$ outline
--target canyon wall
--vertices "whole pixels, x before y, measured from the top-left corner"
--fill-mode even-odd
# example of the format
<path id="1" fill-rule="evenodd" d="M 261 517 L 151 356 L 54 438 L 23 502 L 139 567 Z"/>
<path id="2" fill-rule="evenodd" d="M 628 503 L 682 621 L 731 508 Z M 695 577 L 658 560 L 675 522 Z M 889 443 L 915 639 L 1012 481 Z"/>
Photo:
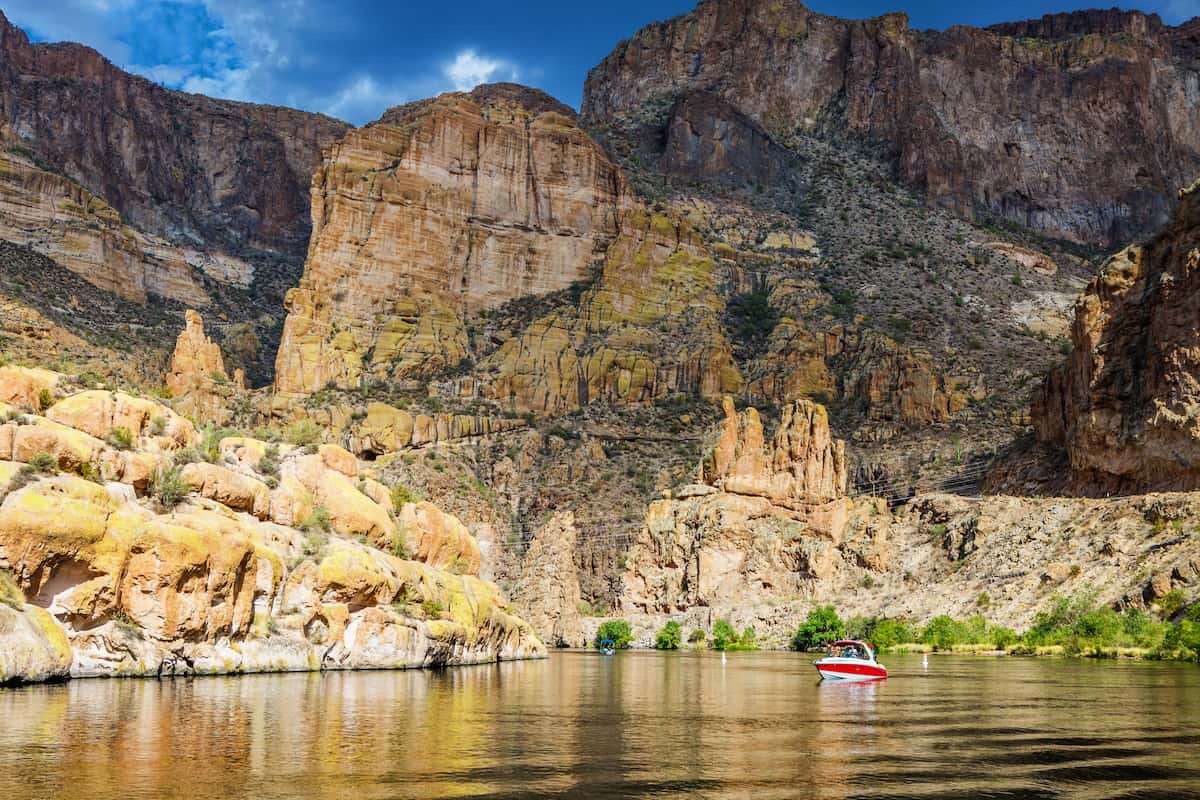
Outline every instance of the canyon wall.
<path id="1" fill-rule="evenodd" d="M 901 12 L 867 20 L 847 20 L 814 13 L 795 0 L 706 0 L 690 13 L 646 27 L 616 47 L 587 77 L 582 115 L 587 126 L 603 130 L 614 117 L 652 116 L 695 93 L 716 96 L 781 140 L 796 132 L 816 132 L 835 139 L 847 133 L 884 151 L 903 181 L 920 189 L 930 202 L 966 217 L 997 217 L 1057 237 L 1097 245 L 1115 245 L 1155 229 L 1168 219 L 1175 202 L 1174 191 L 1200 174 L 1200 108 L 1190 99 L 1197 77 L 1198 30 L 1194 22 L 1172 29 L 1155 16 L 1133 11 L 1084 11 L 980 29 L 958 26 L 942 31 L 913 31 Z M 714 141 L 720 138 L 703 124 L 692 130 Z"/>
<path id="2" fill-rule="evenodd" d="M 1072 349 L 1065 362 L 1048 375 L 1034 398 L 1032 416 L 1038 440 L 1052 450 L 1065 453 L 1070 464 L 1069 491 L 1086 494 L 1200 489 L 1200 320 L 1197 316 L 1197 299 L 1200 295 L 1200 184 L 1180 192 L 1179 209 L 1172 224 L 1156 237 L 1143 244 L 1128 247 L 1110 258 L 1077 302 L 1071 333 Z"/>

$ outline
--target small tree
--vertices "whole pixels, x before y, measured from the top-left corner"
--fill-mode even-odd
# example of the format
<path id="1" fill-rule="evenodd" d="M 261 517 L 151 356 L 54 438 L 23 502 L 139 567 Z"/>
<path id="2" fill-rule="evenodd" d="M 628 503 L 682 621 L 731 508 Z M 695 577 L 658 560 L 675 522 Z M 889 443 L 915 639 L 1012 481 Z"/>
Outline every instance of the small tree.
<path id="1" fill-rule="evenodd" d="M 845 626 L 833 607 L 834 606 L 819 606 L 811 610 L 807 616 L 805 622 L 801 624 L 793 636 L 791 644 L 793 650 L 805 651 L 829 642 L 844 638 L 845 634 Z"/>
<path id="2" fill-rule="evenodd" d="M 656 634 L 655 641 L 655 648 L 661 650 L 678 650 L 680 646 L 682 637 L 682 632 L 681 625 L 677 622 L 672 620 L 667 622 L 661 630 Z"/>
<path id="3" fill-rule="evenodd" d="M 617 649 L 626 649 L 631 646 L 633 638 L 629 622 L 622 620 L 607 620 L 599 626 L 593 644 L 596 649 L 601 649 L 601 641 L 611 640 Z"/>
<path id="4" fill-rule="evenodd" d="M 161 504 L 167 509 L 173 509 L 191 489 L 188 483 L 183 479 L 180 468 L 176 466 L 161 468 L 156 471 L 152 483 L 153 492 L 158 498 Z"/>
<path id="5" fill-rule="evenodd" d="M 737 643 L 738 638 L 735 630 L 728 620 L 723 619 L 719 619 L 714 623 L 712 635 L 712 646 L 714 650 L 723 651 L 730 650 Z"/>

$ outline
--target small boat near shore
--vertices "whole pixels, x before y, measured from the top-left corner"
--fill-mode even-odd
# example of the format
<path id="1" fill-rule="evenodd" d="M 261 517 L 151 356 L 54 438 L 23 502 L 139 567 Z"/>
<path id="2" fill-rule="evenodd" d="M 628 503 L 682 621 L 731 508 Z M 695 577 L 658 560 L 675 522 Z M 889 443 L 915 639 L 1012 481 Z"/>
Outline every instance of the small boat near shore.
<path id="1" fill-rule="evenodd" d="M 823 680 L 838 681 L 864 681 L 885 679 L 888 675 L 886 667 L 876 661 L 874 650 L 869 643 L 856 640 L 844 640 L 830 643 L 827 653 L 824 657 L 812 662 Z"/>

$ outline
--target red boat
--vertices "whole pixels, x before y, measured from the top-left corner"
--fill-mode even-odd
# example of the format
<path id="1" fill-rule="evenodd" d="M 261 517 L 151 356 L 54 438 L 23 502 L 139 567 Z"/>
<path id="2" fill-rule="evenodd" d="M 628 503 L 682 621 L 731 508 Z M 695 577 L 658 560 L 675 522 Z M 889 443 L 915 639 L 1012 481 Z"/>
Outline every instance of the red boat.
<path id="1" fill-rule="evenodd" d="M 856 681 L 881 680 L 888 676 L 887 669 L 876 661 L 874 650 L 869 643 L 855 640 L 842 640 L 830 644 L 826 656 L 813 662 L 823 680 Z"/>

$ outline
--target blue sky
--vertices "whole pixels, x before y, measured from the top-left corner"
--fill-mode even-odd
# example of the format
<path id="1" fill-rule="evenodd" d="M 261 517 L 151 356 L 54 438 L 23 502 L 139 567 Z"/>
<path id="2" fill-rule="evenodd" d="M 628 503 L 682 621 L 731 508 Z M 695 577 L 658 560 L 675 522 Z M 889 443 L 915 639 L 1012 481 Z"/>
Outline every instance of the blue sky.
<path id="1" fill-rule="evenodd" d="M 513 80 L 534 85 L 578 108 L 585 73 L 619 42 L 647 23 L 689 11 L 695 0 L 602 0 L 593 4 L 556 0 L 459 0 L 445 5 L 427 0 L 13 0 L 0 0 L 0 7 L 10 19 L 40 41 L 72 40 L 90 45 L 122 67 L 174 88 L 239 100 L 273 103 L 324 112 L 357 124 L 370 121 L 391 105 L 486 81 Z M 893 10 L 907 10 L 915 28 L 943 28 L 956 23 L 981 25 L 1093 5 L 1013 0 L 1004 4 L 978 3 L 966 6 L 959 0 L 841 0 L 813 0 L 808 5 L 821 12 L 850 17 L 867 17 Z M 1172 24 L 1200 13 L 1200 0 L 1156 0 L 1133 6 L 1156 12 Z"/>

